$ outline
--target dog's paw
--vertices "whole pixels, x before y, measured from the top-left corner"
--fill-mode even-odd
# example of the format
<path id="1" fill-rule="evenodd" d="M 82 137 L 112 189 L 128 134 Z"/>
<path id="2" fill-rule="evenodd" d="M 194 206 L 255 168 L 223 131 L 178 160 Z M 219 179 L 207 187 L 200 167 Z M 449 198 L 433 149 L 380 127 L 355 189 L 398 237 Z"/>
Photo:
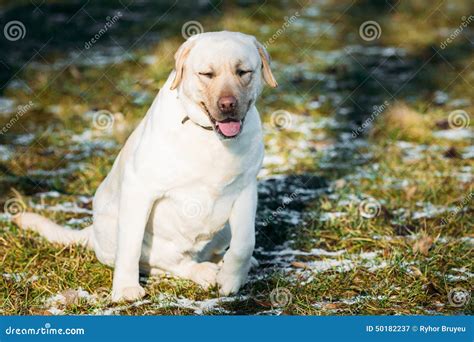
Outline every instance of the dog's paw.
<path id="1" fill-rule="evenodd" d="M 219 286 L 219 293 L 224 296 L 228 296 L 228 295 L 237 293 L 241 287 L 245 284 L 247 278 L 246 274 L 242 275 L 243 274 L 231 274 L 220 272 L 217 277 L 217 282 Z"/>
<path id="2" fill-rule="evenodd" d="M 140 299 L 145 296 L 145 291 L 140 285 L 136 285 L 136 286 L 125 287 L 117 289 L 113 289 L 112 294 L 112 301 L 114 302 L 127 301 L 135 301 Z"/>
<path id="3" fill-rule="evenodd" d="M 201 286 L 206 289 L 216 284 L 217 275 L 219 271 L 219 267 L 217 264 L 209 262 L 203 262 L 195 264 L 192 268 L 190 276 L 192 280 Z"/>

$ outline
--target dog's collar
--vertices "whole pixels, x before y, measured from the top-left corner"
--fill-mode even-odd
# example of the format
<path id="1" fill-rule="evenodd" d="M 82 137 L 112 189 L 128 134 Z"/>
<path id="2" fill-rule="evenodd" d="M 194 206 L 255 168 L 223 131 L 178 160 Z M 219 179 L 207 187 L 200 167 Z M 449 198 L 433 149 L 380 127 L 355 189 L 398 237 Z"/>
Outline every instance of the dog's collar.
<path id="1" fill-rule="evenodd" d="M 196 125 L 206 130 L 210 130 L 211 131 L 215 129 L 211 126 L 204 126 L 197 123 L 190 119 L 190 117 L 186 115 L 183 119 L 181 123 L 184 124 L 188 121 L 190 121 Z"/>

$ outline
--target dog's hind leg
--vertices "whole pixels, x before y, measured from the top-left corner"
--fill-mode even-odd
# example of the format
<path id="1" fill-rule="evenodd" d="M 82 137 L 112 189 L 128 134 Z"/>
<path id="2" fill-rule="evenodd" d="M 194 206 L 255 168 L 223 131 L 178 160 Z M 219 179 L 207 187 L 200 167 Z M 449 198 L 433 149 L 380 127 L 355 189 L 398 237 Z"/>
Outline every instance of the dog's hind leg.
<path id="1" fill-rule="evenodd" d="M 61 226 L 57 224 L 45 217 L 34 213 L 24 213 L 17 215 L 13 218 L 13 222 L 18 226 L 23 229 L 31 230 L 37 232 L 46 239 L 51 242 L 69 245 L 76 244 L 85 246 L 89 248 L 93 248 L 92 239 L 92 225 L 81 230 L 77 230 Z"/>

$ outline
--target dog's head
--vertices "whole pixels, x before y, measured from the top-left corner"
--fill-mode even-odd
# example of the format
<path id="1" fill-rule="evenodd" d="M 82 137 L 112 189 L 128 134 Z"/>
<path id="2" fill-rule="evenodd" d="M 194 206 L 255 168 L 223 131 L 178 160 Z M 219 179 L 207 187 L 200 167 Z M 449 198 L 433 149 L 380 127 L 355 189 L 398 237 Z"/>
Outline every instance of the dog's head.
<path id="1" fill-rule="evenodd" d="M 179 88 L 185 107 L 190 107 L 188 115 L 193 119 L 199 122 L 211 122 L 212 126 L 216 132 L 225 138 L 232 138 L 237 136 L 240 132 L 247 113 L 256 100 L 262 89 L 263 80 L 272 87 L 276 87 L 277 83 L 270 68 L 270 61 L 266 49 L 252 36 L 234 32 L 211 32 L 197 35 L 190 38 L 179 48 L 175 55 L 175 76 L 170 89 Z M 199 115 L 203 117 L 191 117 L 191 115 Z"/>

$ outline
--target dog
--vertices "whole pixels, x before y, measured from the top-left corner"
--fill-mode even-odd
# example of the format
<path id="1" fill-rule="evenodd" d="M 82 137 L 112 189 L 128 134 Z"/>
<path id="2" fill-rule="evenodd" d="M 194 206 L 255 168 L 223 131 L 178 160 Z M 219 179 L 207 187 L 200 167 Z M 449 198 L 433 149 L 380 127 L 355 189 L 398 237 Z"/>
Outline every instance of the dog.
<path id="1" fill-rule="evenodd" d="M 14 222 L 22 228 L 36 231 L 50 241 L 65 244 L 81 244 L 94 250 L 99 261 L 114 268 L 112 301 L 134 301 L 143 297 L 146 293 L 139 283 L 139 271 L 153 273 L 168 272 L 178 277 L 189 279 L 206 288 L 217 284 L 221 295 L 236 293 L 245 282 L 253 260 L 252 255 L 255 243 L 255 220 L 257 201 L 257 174 L 261 167 L 264 151 L 261 123 L 255 104 L 265 83 L 275 88 L 277 84 L 270 67 L 270 59 L 266 50 L 252 35 L 225 31 L 203 33 L 190 37 L 175 53 L 175 68 L 156 97 L 144 118 L 130 136 L 116 159 L 111 170 L 97 190 L 93 200 L 93 224 L 81 231 L 60 226 L 46 218 L 34 213 L 24 213 L 14 217 Z"/>

